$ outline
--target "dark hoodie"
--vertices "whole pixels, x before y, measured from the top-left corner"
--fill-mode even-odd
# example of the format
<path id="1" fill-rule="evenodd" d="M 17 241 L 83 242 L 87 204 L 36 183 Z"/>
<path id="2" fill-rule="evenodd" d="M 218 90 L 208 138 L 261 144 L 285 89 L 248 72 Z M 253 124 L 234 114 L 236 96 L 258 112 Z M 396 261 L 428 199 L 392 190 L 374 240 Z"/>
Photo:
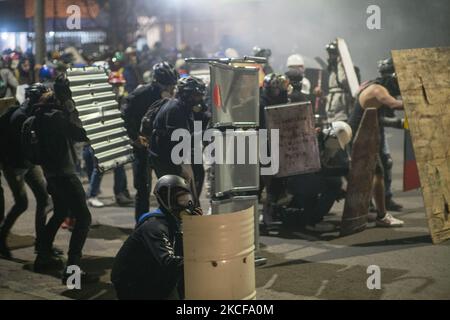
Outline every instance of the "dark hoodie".
<path id="1" fill-rule="evenodd" d="M 179 223 L 174 216 L 165 212 L 161 209 L 157 209 L 139 220 L 135 229 L 120 249 L 115 259 L 112 270 L 111 279 L 116 289 L 119 299 L 165 299 L 172 298 L 182 284 L 183 273 L 182 241 Z"/>

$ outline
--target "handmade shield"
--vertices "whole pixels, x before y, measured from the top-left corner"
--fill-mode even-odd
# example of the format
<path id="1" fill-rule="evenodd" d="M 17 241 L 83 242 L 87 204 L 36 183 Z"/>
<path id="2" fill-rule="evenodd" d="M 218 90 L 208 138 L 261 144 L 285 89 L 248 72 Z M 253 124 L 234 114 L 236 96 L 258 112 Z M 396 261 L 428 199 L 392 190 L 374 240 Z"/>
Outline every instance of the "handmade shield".
<path id="1" fill-rule="evenodd" d="M 212 214 L 222 214 L 231 212 L 235 212 L 243 210 L 250 208 L 254 211 L 254 239 L 255 251 L 259 251 L 259 212 L 258 207 L 259 205 L 257 196 L 253 195 L 254 196 L 236 196 L 223 200 L 212 200 L 211 204 L 212 208 Z"/>
<path id="2" fill-rule="evenodd" d="M 353 62 L 347 45 L 344 39 L 340 38 L 337 38 L 338 48 L 339 52 L 344 68 L 347 81 L 351 91 L 353 97 L 356 97 L 359 89 L 359 82 L 355 71 Z"/>
<path id="3" fill-rule="evenodd" d="M 219 197 L 231 193 L 235 193 L 253 191 L 259 190 L 259 180 L 260 170 L 258 159 L 258 134 L 256 130 L 232 130 L 225 132 L 215 131 L 215 147 L 214 154 L 215 158 L 214 169 L 214 194 Z M 210 144 L 207 148 L 211 148 Z"/>
<path id="4" fill-rule="evenodd" d="M 67 75 L 70 82 L 70 86 L 76 106 L 83 126 L 86 131 L 98 162 L 98 166 L 101 171 L 105 171 L 132 161 L 132 150 L 116 100 L 111 86 L 108 82 L 108 77 L 104 69 L 99 67 L 86 67 L 84 68 L 72 68 L 67 71 Z"/>
<path id="5" fill-rule="evenodd" d="M 347 178 L 348 180 L 347 192 L 345 201 L 340 234 L 343 236 L 359 232 L 365 229 L 368 221 L 368 216 L 369 204 L 372 193 L 373 180 L 380 142 L 378 118 L 376 109 L 367 109 L 364 114 L 352 145 L 352 160 L 349 174 Z"/>
<path id="6" fill-rule="evenodd" d="M 253 207 L 239 212 L 205 216 L 183 216 L 184 275 L 185 285 L 185 295 L 187 300 L 248 300 L 255 299 L 256 294 L 255 287 L 254 243 L 254 220 Z"/>
<path id="7" fill-rule="evenodd" d="M 257 127 L 259 124 L 259 76 L 258 69 L 253 67 L 235 67 L 219 63 L 212 63 L 210 67 L 211 75 L 211 82 L 210 87 L 212 99 L 212 125 L 215 127 Z"/>
<path id="8" fill-rule="evenodd" d="M 285 105 L 271 106 L 265 108 L 268 130 L 279 130 L 279 155 L 274 154 L 274 150 L 271 150 L 272 157 L 279 157 L 279 171 L 276 177 L 286 177 L 306 173 L 316 172 L 321 169 L 320 158 L 317 136 L 316 137 L 314 118 L 311 105 L 310 103 L 294 103 Z"/>
<path id="9" fill-rule="evenodd" d="M 450 107 L 450 48 L 440 48 L 416 49 L 392 51 L 392 54 L 411 134 L 412 142 L 420 178 L 420 182 L 431 235 L 433 243 L 439 243 L 450 238 Z"/>

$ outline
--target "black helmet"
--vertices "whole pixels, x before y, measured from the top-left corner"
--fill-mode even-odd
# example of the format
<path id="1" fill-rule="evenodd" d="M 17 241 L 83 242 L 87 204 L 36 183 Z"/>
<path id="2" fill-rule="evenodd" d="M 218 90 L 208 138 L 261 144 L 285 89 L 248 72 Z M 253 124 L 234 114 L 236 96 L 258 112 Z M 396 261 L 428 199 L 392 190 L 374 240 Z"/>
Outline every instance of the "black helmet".
<path id="1" fill-rule="evenodd" d="M 193 76 L 189 76 L 180 79 L 177 84 L 177 96 L 183 99 L 188 97 L 192 95 L 193 94 L 202 95 L 206 95 L 206 86 L 204 82 L 199 78 Z"/>
<path id="2" fill-rule="evenodd" d="M 337 54 L 338 52 L 338 50 L 337 41 L 334 41 L 332 42 L 328 44 L 327 44 L 326 48 L 327 52 L 331 54 L 332 53 Z"/>
<path id="3" fill-rule="evenodd" d="M 392 96 L 397 96 L 401 95 L 399 85 L 392 58 L 389 58 L 378 62 L 378 70 L 380 74 L 381 78 L 381 82 L 383 86 L 387 89 Z"/>
<path id="4" fill-rule="evenodd" d="M 35 83 L 25 89 L 25 98 L 28 99 L 30 104 L 34 104 L 37 103 L 44 93 L 45 93 L 51 90 L 48 87 L 41 83 Z"/>
<path id="5" fill-rule="evenodd" d="M 285 75 L 284 75 L 272 73 L 265 76 L 263 84 L 263 88 L 268 89 L 280 89 L 280 91 L 286 91 L 288 86 L 289 81 L 288 80 Z"/>
<path id="6" fill-rule="evenodd" d="M 176 70 L 175 70 L 173 66 L 166 62 L 162 62 L 155 64 L 153 67 L 152 73 L 153 81 L 165 86 L 176 85 L 178 78 L 178 74 Z"/>
<path id="7" fill-rule="evenodd" d="M 256 46 L 256 47 L 253 48 L 253 55 L 256 57 L 263 57 L 268 59 L 272 54 L 271 50 L 267 48 L 261 48 Z"/>
<path id="8" fill-rule="evenodd" d="M 392 58 L 390 58 L 383 60 L 379 61 L 378 66 L 378 70 L 380 74 L 382 77 L 387 76 L 393 76 L 391 75 L 395 74 L 395 69 Z"/>
<path id="9" fill-rule="evenodd" d="M 155 186 L 154 190 L 154 194 L 156 197 L 159 204 L 165 209 L 171 213 L 177 209 L 184 209 L 182 208 L 178 208 L 175 196 L 179 191 L 184 191 L 188 193 L 191 193 L 189 185 L 187 181 L 180 176 L 172 175 L 165 175 L 158 180 Z"/>

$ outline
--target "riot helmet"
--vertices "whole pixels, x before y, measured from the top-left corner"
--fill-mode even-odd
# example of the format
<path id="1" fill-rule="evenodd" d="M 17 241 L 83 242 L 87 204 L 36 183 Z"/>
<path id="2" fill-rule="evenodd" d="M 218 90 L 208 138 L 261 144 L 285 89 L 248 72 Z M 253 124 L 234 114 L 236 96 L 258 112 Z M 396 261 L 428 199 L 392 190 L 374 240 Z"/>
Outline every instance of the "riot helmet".
<path id="1" fill-rule="evenodd" d="M 163 86 L 175 86 L 177 83 L 178 78 L 178 74 L 173 66 L 171 65 L 167 62 L 161 62 L 154 65 L 152 71 L 152 78 L 153 82 L 157 83 Z"/>
<path id="2" fill-rule="evenodd" d="M 35 104 L 39 101 L 43 94 L 50 91 L 50 88 L 41 83 L 35 83 L 25 89 L 25 97 L 29 102 L 30 106 Z"/>
<path id="3" fill-rule="evenodd" d="M 182 101 L 189 107 L 193 107 L 200 104 L 204 104 L 204 98 L 206 94 L 206 86 L 204 82 L 199 78 L 192 76 L 187 76 L 189 77 L 182 78 L 178 81 L 177 86 L 177 91 L 176 96 Z"/>
<path id="4" fill-rule="evenodd" d="M 269 97 L 273 99 L 278 98 L 287 98 L 287 94 L 289 83 L 289 81 L 284 75 L 272 73 L 265 76 L 263 84 L 263 89 L 267 94 Z"/>
<path id="5" fill-rule="evenodd" d="M 187 181 L 180 176 L 172 175 L 165 175 L 158 180 L 156 184 L 154 189 L 154 193 L 160 206 L 168 212 L 172 214 L 177 216 L 181 211 L 186 210 L 193 210 L 194 203 L 189 185 Z"/>
<path id="6" fill-rule="evenodd" d="M 378 70 L 381 78 L 381 84 L 388 90 L 391 95 L 395 97 L 401 95 L 400 90 L 394 64 L 392 57 L 384 60 L 379 61 L 378 66 Z"/>

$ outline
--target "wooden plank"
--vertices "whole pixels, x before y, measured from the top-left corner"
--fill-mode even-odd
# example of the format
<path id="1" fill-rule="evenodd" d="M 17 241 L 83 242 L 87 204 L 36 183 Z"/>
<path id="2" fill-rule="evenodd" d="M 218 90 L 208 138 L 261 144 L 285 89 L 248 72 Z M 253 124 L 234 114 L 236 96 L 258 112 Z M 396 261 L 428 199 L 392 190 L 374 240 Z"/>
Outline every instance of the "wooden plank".
<path id="1" fill-rule="evenodd" d="M 442 48 L 414 49 L 393 51 L 392 54 L 396 70 L 408 120 L 422 188 L 422 192 L 430 231 L 433 243 L 439 243 L 450 238 L 449 206 L 450 202 L 450 47 Z"/>
<path id="2" fill-rule="evenodd" d="M 371 198 L 374 173 L 379 147 L 379 129 L 378 118 L 376 109 L 371 108 L 366 110 L 363 117 L 352 146 L 352 158 L 350 170 L 348 177 L 348 183 L 347 192 L 341 226 L 340 236 L 344 236 L 362 231 L 367 227 L 369 204 Z"/>
<path id="3" fill-rule="evenodd" d="M 344 39 L 340 38 L 337 38 L 337 42 L 340 56 L 343 64 L 346 77 L 349 87 L 353 97 L 357 97 L 356 96 L 359 90 L 359 82 L 355 71 L 353 62 L 347 45 Z"/>

